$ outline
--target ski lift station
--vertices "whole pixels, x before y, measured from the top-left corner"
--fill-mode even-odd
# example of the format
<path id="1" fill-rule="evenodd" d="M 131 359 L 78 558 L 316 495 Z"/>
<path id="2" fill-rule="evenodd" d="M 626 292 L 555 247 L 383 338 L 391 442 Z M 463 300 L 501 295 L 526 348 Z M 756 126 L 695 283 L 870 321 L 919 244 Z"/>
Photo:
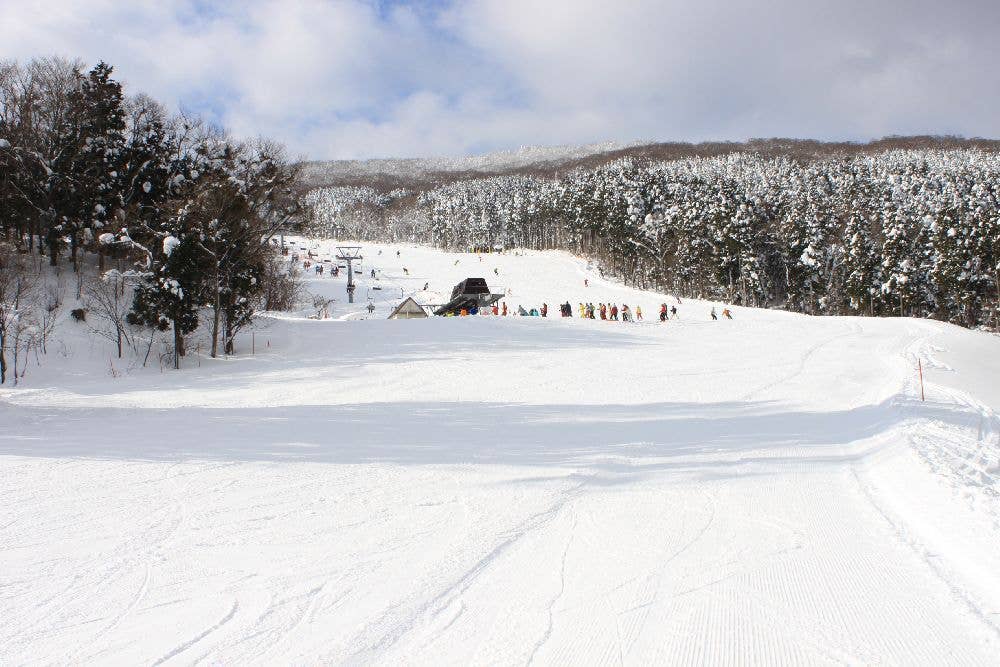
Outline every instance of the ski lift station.
<path id="1" fill-rule="evenodd" d="M 433 314 L 441 316 L 467 314 L 474 314 L 482 309 L 491 307 L 502 298 L 503 294 L 492 294 L 484 278 L 467 278 L 455 286 L 452 292 L 451 298 L 447 304 L 430 304 L 422 305 L 418 303 L 410 296 L 405 299 L 389 314 L 389 319 L 401 319 L 424 318 L 428 317 L 428 310 L 432 310 Z"/>
<path id="2" fill-rule="evenodd" d="M 490 307 L 503 298 L 502 294 L 492 294 L 484 278 L 467 278 L 454 287 L 451 300 L 446 304 L 437 307 L 434 312 L 435 315 L 457 315 L 463 311 L 474 313 L 481 309 Z"/>

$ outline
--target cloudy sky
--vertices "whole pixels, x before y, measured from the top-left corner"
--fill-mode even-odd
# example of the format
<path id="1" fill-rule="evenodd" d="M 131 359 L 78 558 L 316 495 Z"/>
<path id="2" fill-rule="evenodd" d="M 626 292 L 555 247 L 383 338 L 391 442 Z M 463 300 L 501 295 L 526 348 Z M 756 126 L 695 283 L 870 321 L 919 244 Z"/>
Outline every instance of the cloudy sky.
<path id="1" fill-rule="evenodd" d="M 892 134 L 926 133 L 1000 137 L 1000 5 L 997 0 L 441 0 L 426 2 L 375 0 L 246 0 L 216 4 L 205 0 L 0 0 L 0 60 L 55 54 L 111 63 L 132 92 L 145 91 L 169 104 L 205 115 L 240 136 L 266 135 L 285 142 L 295 154 L 319 159 L 473 154 L 528 145 L 554 145 L 607 141 L 740 139 L 775 136 L 862 140 Z"/>

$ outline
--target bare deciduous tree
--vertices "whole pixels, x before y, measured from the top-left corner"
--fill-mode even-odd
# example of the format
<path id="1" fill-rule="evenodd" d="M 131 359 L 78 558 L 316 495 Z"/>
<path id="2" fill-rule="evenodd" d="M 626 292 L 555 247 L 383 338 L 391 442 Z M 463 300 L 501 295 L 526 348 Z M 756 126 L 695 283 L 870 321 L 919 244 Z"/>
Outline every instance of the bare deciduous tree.
<path id="1" fill-rule="evenodd" d="M 87 282 L 84 289 L 85 301 L 88 312 L 107 326 L 91 326 L 94 332 L 116 343 L 118 359 L 122 358 L 125 344 L 132 345 L 133 341 L 127 319 L 133 301 L 133 290 L 126 276 L 117 270 L 111 270 Z"/>
<path id="2" fill-rule="evenodd" d="M 19 375 L 19 364 L 34 345 L 40 343 L 41 331 L 36 314 L 38 291 L 37 277 L 33 273 L 25 256 L 18 253 L 8 245 L 2 245 L 0 249 L 0 383 L 6 382 L 9 368 L 7 358 L 8 351 L 13 356 L 13 378 L 16 386 Z"/>

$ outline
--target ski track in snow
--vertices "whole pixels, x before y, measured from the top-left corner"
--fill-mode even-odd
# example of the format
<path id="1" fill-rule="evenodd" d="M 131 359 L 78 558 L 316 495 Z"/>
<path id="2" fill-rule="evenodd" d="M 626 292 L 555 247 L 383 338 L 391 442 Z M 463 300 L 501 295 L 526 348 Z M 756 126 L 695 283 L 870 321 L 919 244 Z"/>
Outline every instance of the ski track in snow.
<path id="1" fill-rule="evenodd" d="M 639 304 L 652 319 L 668 297 L 606 281 L 583 261 L 561 253 L 449 254 L 421 247 L 365 245 L 358 304 L 335 303 L 330 321 L 275 314 L 256 333 L 257 356 L 193 362 L 182 373 L 141 372 L 106 378 L 107 361 L 81 330 L 65 330 L 66 364 L 34 368 L 19 391 L 0 390 L 0 408 L 9 419 L 0 445 L 0 664 L 303 664 L 993 664 L 1000 653 L 1000 392 L 1000 339 L 930 321 L 809 317 L 733 307 L 734 321 L 708 321 L 710 303 L 685 299 L 679 321 L 628 324 L 560 318 L 477 318 L 383 321 L 403 293 L 437 299 L 464 277 L 484 275 L 512 308 L 585 301 Z M 311 291 L 342 299 L 343 279 L 307 277 Z M 335 244 L 294 240 L 327 257 Z M 924 365 L 926 401 L 921 402 L 916 360 Z M 377 311 L 370 319 L 363 307 L 369 294 Z"/>

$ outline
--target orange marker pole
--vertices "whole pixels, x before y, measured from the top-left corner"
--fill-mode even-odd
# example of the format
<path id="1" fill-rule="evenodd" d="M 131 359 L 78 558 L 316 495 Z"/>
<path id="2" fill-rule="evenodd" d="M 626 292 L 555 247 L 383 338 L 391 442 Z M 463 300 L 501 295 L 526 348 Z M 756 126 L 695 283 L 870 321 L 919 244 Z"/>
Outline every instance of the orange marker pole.
<path id="1" fill-rule="evenodd" d="M 923 379 L 922 372 L 922 364 L 920 359 L 918 357 L 918 369 L 920 381 L 921 391 L 921 400 L 923 401 L 925 400 L 924 391 Z"/>

